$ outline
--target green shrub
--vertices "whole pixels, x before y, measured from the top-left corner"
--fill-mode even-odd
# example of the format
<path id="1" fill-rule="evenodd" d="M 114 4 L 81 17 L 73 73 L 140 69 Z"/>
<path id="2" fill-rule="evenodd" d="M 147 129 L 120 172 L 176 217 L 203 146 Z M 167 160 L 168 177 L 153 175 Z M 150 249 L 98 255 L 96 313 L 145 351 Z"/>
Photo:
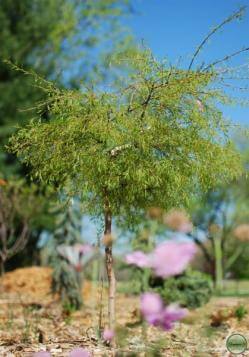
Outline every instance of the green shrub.
<path id="1" fill-rule="evenodd" d="M 240 321 L 248 314 L 248 312 L 245 306 L 241 304 L 241 305 L 238 306 L 235 310 L 235 315 L 239 322 Z"/>
<path id="2" fill-rule="evenodd" d="M 166 303 L 176 302 L 183 306 L 190 308 L 194 308 L 199 307 L 203 305 L 208 302 L 212 295 L 212 285 L 211 278 L 207 275 L 198 271 L 188 270 L 183 274 L 176 277 L 172 277 L 165 280 L 151 278 L 150 285 L 154 291 L 158 292 L 162 297 Z"/>

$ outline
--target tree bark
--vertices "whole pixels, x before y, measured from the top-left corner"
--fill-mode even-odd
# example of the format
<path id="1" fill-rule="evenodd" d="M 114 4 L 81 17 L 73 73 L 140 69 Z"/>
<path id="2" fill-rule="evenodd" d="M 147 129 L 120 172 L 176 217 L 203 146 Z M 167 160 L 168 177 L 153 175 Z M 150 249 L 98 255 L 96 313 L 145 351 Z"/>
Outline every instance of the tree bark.
<path id="1" fill-rule="evenodd" d="M 4 261 L 1 257 L 0 259 L 0 276 L 2 277 L 4 275 L 5 271 L 5 266 Z"/>
<path id="2" fill-rule="evenodd" d="M 221 239 L 218 235 L 214 240 L 215 254 L 215 287 L 217 292 L 221 292 L 222 288 L 223 280 L 223 271 L 222 258 Z"/>
<path id="3" fill-rule="evenodd" d="M 109 286 L 108 287 L 108 321 L 109 329 L 114 330 L 115 328 L 115 303 L 116 283 L 114 270 L 113 263 L 112 246 L 112 242 L 105 247 L 106 268 Z M 108 207 L 105 211 L 105 227 L 104 234 L 106 234 L 111 235 L 112 223 L 112 217 L 111 212 L 109 208 Z"/>

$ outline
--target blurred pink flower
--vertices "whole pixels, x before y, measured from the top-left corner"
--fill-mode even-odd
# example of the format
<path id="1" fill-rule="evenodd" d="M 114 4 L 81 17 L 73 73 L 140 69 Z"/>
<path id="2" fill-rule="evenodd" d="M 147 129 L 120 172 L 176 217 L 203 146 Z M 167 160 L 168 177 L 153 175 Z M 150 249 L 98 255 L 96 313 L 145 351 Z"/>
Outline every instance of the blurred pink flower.
<path id="1" fill-rule="evenodd" d="M 183 272 L 188 264 L 194 256 L 196 252 L 196 247 L 194 243 L 182 242 L 167 241 L 162 243 L 157 246 L 152 254 L 152 261 L 151 265 L 154 270 L 155 275 L 165 278 L 166 277 L 177 275 Z"/>
<path id="2" fill-rule="evenodd" d="M 115 334 L 113 330 L 109 329 L 105 329 L 103 333 L 103 339 L 106 341 L 111 341 L 113 339 Z"/>
<path id="3" fill-rule="evenodd" d="M 39 351 L 41 352 L 37 352 L 32 355 L 34 357 L 51 357 L 51 354 L 49 352 L 45 351 Z"/>
<path id="4" fill-rule="evenodd" d="M 155 275 L 162 277 L 167 277 L 176 275 L 182 273 L 185 269 L 187 265 L 193 257 L 196 252 L 196 247 L 194 243 L 177 242 L 171 241 L 160 243 L 151 254 L 146 254 L 140 251 L 136 251 L 127 255 L 126 258 L 126 263 L 129 264 L 135 265 L 141 268 L 149 267 L 154 270 Z"/>
<path id="5" fill-rule="evenodd" d="M 165 330 L 169 330 L 173 328 L 175 322 L 181 319 L 186 316 L 187 310 L 179 307 L 178 305 L 172 304 L 165 307 L 161 298 L 159 294 L 147 292 L 149 293 L 144 293 L 141 297 L 141 311 L 143 316 L 148 323 L 154 326 L 160 327 Z"/>
<path id="6" fill-rule="evenodd" d="M 135 251 L 127 255 L 126 256 L 125 260 L 127 264 L 135 265 L 141 268 L 150 267 L 150 256 L 146 254 L 141 251 Z"/>
<path id="7" fill-rule="evenodd" d="M 74 349 L 69 353 L 69 357 L 91 357 L 91 354 L 85 349 L 80 348 L 76 348 Z"/>
<path id="8" fill-rule="evenodd" d="M 181 308 L 176 304 L 171 304 L 167 306 L 166 306 L 163 312 L 162 319 L 162 328 L 165 330 L 169 330 L 173 328 L 174 326 L 174 322 L 180 320 L 186 316 L 188 312 L 187 309 Z"/>
<path id="9" fill-rule="evenodd" d="M 163 302 L 161 298 L 158 294 L 154 293 L 147 292 L 147 293 L 142 294 L 141 299 L 141 311 L 144 317 L 146 317 L 147 321 L 151 323 L 152 323 L 154 319 L 158 317 L 161 313 L 163 309 Z"/>

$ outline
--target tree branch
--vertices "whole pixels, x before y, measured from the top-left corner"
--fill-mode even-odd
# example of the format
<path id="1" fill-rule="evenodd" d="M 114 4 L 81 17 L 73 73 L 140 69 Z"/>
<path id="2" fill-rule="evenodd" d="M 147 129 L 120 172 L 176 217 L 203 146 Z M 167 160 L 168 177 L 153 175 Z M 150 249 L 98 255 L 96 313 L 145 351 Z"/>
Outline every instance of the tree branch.
<path id="1" fill-rule="evenodd" d="M 208 34 L 203 40 L 197 48 L 191 60 L 189 65 L 188 70 L 191 70 L 193 64 L 196 58 L 201 50 L 212 36 L 224 26 L 229 23 L 238 18 L 241 18 L 245 11 L 246 7 L 247 6 L 243 6 L 237 11 L 228 17 L 221 23 L 217 26 L 210 32 Z"/>
<path id="2" fill-rule="evenodd" d="M 247 51 L 249 51 L 249 47 L 245 47 L 247 48 L 243 48 L 231 54 L 227 55 L 223 58 L 215 61 L 202 69 L 202 71 L 206 71 L 217 64 L 221 63 L 230 59 L 235 56 Z"/>

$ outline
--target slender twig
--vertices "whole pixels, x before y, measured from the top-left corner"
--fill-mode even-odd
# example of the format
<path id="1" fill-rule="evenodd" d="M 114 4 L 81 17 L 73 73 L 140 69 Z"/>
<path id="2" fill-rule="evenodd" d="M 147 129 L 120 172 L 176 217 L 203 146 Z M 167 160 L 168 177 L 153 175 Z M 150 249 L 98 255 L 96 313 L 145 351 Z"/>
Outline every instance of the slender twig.
<path id="1" fill-rule="evenodd" d="M 228 17 L 221 23 L 218 25 L 211 31 L 208 34 L 199 45 L 194 53 L 189 65 L 188 70 L 191 70 L 193 64 L 196 58 L 201 50 L 212 36 L 224 26 L 229 23 L 238 18 L 241 18 L 246 8 L 247 7 L 243 6 L 237 11 Z"/>
<path id="2" fill-rule="evenodd" d="M 206 71 L 213 67 L 214 66 L 220 63 L 227 61 L 236 56 L 244 52 L 249 51 L 249 47 L 245 47 L 247 48 L 243 48 L 231 54 L 227 55 L 223 58 L 215 61 L 208 65 L 204 68 L 203 67 L 202 71 Z"/>

